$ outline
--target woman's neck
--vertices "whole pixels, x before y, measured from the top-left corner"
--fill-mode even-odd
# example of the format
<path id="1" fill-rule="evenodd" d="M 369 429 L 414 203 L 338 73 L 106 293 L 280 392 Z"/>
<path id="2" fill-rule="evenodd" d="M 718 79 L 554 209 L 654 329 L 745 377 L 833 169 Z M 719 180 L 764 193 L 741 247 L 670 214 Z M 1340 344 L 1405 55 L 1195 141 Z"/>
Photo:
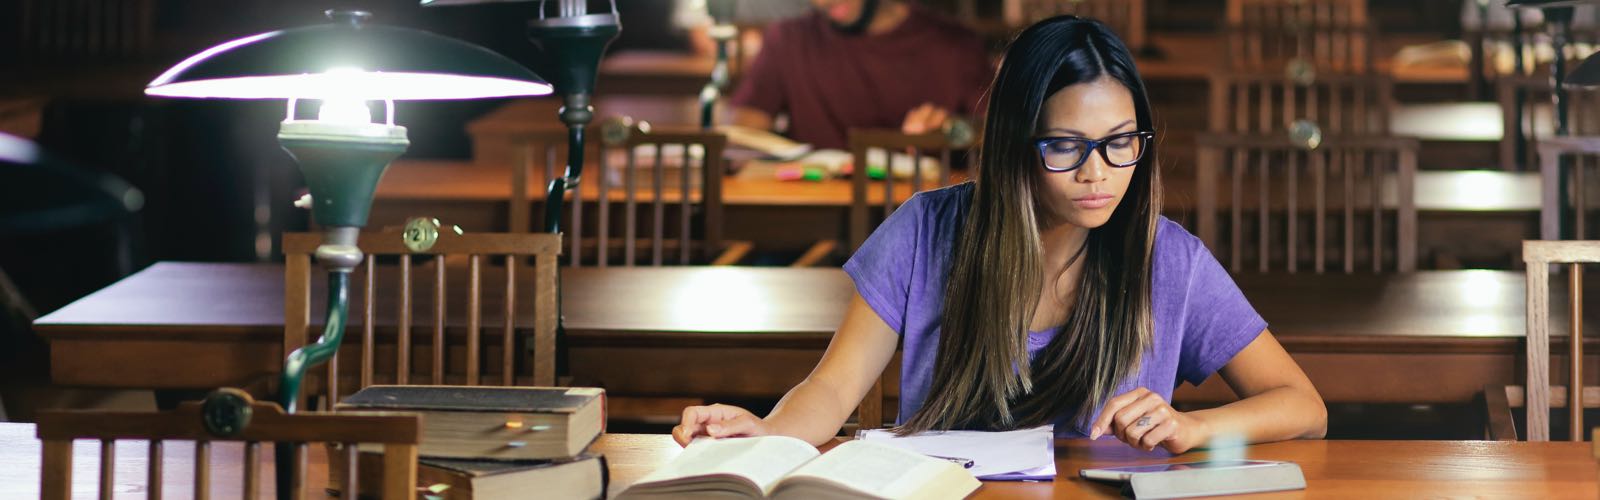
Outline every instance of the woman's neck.
<path id="1" fill-rule="evenodd" d="M 1044 273 L 1048 276 L 1060 275 L 1081 260 L 1080 252 L 1083 248 L 1089 234 L 1089 229 L 1068 224 L 1059 224 L 1054 226 L 1041 229 L 1040 234 L 1042 264 Z"/>

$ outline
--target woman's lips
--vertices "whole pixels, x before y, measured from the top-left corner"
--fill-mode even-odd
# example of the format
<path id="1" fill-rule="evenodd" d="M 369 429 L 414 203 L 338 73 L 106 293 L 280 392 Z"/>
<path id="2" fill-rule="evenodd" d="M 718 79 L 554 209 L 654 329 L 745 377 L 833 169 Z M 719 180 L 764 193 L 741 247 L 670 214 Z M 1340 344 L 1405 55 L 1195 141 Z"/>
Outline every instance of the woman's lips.
<path id="1" fill-rule="evenodd" d="M 1113 195 L 1102 193 L 1097 193 L 1075 198 L 1071 200 L 1077 208 L 1091 210 L 1104 208 L 1110 205 L 1114 199 Z"/>

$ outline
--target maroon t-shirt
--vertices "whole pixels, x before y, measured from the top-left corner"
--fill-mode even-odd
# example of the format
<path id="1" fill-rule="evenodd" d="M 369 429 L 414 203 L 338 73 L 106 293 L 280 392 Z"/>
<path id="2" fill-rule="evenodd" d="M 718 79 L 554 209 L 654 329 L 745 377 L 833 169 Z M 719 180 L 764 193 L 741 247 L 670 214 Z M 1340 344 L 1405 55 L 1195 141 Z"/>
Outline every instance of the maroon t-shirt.
<path id="1" fill-rule="evenodd" d="M 790 118 L 790 138 L 822 148 L 846 148 L 849 128 L 899 128 L 909 110 L 930 102 L 959 114 L 972 116 L 983 93 L 994 75 L 983 41 L 975 33 L 954 21 L 911 5 L 910 15 L 898 26 L 882 34 L 845 35 L 836 31 L 822 13 L 814 11 L 804 16 L 772 24 L 765 31 L 762 48 L 743 76 L 731 100 L 734 105 L 758 109 L 774 116 L 786 112 Z"/>

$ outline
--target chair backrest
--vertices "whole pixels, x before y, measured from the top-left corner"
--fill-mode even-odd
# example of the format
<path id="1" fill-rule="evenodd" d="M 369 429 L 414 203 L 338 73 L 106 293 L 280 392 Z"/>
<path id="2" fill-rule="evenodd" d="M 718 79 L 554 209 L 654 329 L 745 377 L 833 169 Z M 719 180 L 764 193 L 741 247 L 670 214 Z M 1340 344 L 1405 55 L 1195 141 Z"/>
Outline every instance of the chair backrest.
<path id="1" fill-rule="evenodd" d="M 361 233 L 357 244 L 367 257 L 352 277 L 352 304 L 349 325 L 360 325 L 359 375 L 355 381 L 357 390 L 374 384 L 477 385 L 498 376 L 497 385 L 555 386 L 557 297 L 557 263 L 562 237 L 554 234 L 461 233 L 440 230 L 432 247 L 414 250 L 407 245 L 404 231 Z M 283 345 L 286 353 L 305 345 L 312 312 L 311 256 L 322 240 L 321 234 L 287 233 L 283 238 L 285 261 L 285 331 Z M 431 323 L 431 341 L 426 350 L 430 356 L 428 377 L 421 376 L 413 370 L 413 325 Z M 327 402 L 337 402 L 341 394 L 341 377 L 326 376 Z M 326 374 L 344 374 L 337 355 L 327 362 Z M 485 331 L 499 331 L 499 345 L 484 345 Z M 395 339 L 380 352 L 376 335 L 381 331 Z M 413 295 L 431 295 L 431 307 L 422 307 Z M 499 322 L 483 322 L 485 309 Z M 431 273 L 431 279 L 414 279 L 414 274 Z M 431 260 L 431 264 L 416 264 L 416 257 Z M 392 346 L 393 356 L 377 359 Z M 533 260 L 532 270 L 524 271 L 526 261 Z M 377 263 L 393 258 L 395 265 Z M 308 382 L 307 393 L 316 387 Z"/>
<path id="2" fill-rule="evenodd" d="M 8 25 L 18 45 L 14 61 L 0 60 L 0 66 L 10 63 L 22 66 L 43 66 L 98 61 L 124 61 L 150 56 L 153 50 L 155 0 L 80 0 L 71 2 L 55 0 L 22 0 L 18 7 L 19 15 Z"/>
<path id="3" fill-rule="evenodd" d="M 1059 15 L 1070 14 L 1096 19 L 1104 23 L 1112 29 L 1130 50 L 1137 51 L 1147 46 L 1146 2 L 1142 0 L 1006 0 L 1002 10 L 1007 26 L 1018 27 L 1030 25 L 1040 20 Z"/>
<path id="4" fill-rule="evenodd" d="M 156 412 L 125 412 L 48 410 L 39 413 L 37 436 L 43 441 L 41 488 L 43 500 L 73 499 L 73 440 L 92 439 L 100 441 L 99 498 L 112 498 L 116 469 L 116 441 L 121 440 L 148 441 L 148 470 L 146 490 L 149 498 L 163 498 L 163 444 L 172 441 L 194 441 L 194 480 L 192 492 L 176 492 L 180 497 L 209 498 L 211 487 L 211 444 L 217 442 L 239 442 L 244 444 L 243 487 L 236 498 L 259 499 L 264 484 L 261 480 L 262 443 L 276 444 L 296 454 L 293 485 L 300 490 L 279 498 L 306 498 L 314 487 L 305 474 L 310 443 L 344 444 L 348 463 L 354 463 L 358 443 L 383 445 L 383 499 L 394 500 L 411 498 L 415 489 L 417 469 L 417 449 L 421 435 L 421 418 L 418 414 L 392 412 L 286 413 L 274 403 L 255 402 L 244 392 L 226 389 L 215 394 L 227 394 L 234 403 L 223 413 L 210 397 L 204 407 L 198 402 L 183 403 L 175 410 Z M 359 494 L 361 490 L 354 467 L 350 468 L 344 479 L 348 492 Z M 241 419 L 240 409 L 249 410 Z"/>
<path id="5" fill-rule="evenodd" d="M 684 265 L 711 262 L 724 247 L 722 181 L 726 171 L 726 138 L 722 133 L 684 127 L 657 127 L 629 121 L 597 127 L 600 146 L 585 171 L 576 193 L 569 193 L 563 224 L 571 246 L 565 263 L 573 267 L 621 265 Z M 528 135 L 517 144 L 525 158 L 512 181 L 518 186 L 527 186 L 526 179 L 539 173 L 536 165 L 543 161 L 544 184 L 563 173 L 565 160 L 565 132 L 557 145 L 548 142 L 551 136 Z M 542 205 L 543 195 L 529 201 L 528 190 L 513 187 L 513 214 L 529 214 L 534 203 Z M 514 215 L 513 224 L 523 220 Z"/>
<path id="6" fill-rule="evenodd" d="M 1550 399 L 1566 396 L 1569 413 L 1569 440 L 1582 441 L 1585 434 L 1583 425 L 1584 393 L 1582 369 L 1583 351 L 1582 333 L 1583 276 L 1581 264 L 1600 263 L 1600 241 L 1523 241 L 1523 257 L 1526 264 L 1527 287 L 1526 360 L 1527 372 L 1525 390 L 1527 435 L 1529 441 L 1546 441 L 1550 439 L 1549 418 Z M 1571 328 L 1568 357 L 1570 365 L 1568 384 L 1564 391 L 1552 391 L 1549 348 L 1550 340 L 1550 298 L 1549 275 L 1552 264 L 1569 264 L 1566 270 L 1571 286 L 1568 323 Z"/>
<path id="7" fill-rule="evenodd" d="M 1503 134 L 1499 146 L 1501 168 L 1508 170 L 1532 170 L 1539 162 L 1537 155 L 1543 141 L 1556 137 L 1557 119 L 1553 102 L 1553 83 L 1551 79 L 1547 76 L 1507 76 L 1496 81 L 1496 97 L 1502 109 Z M 1600 108 L 1600 89 L 1563 88 L 1567 105 L 1569 130 L 1568 136 L 1600 136 L 1600 114 L 1593 111 Z"/>
<path id="8" fill-rule="evenodd" d="M 1320 273 L 1331 267 L 1353 274 L 1360 265 L 1378 273 L 1387 269 L 1403 272 L 1416 270 L 1416 216 L 1414 189 L 1418 144 L 1414 138 L 1339 136 L 1324 138 L 1319 147 L 1310 150 L 1282 135 L 1259 136 L 1223 134 L 1200 134 L 1196 187 L 1198 236 L 1234 272 L 1244 271 L 1249 260 L 1260 273 L 1276 270 L 1294 272 L 1306 267 Z M 1230 237 L 1218 237 L 1219 227 L 1226 227 Z M 1328 237 L 1332 225 L 1342 236 Z M 1220 202 L 1229 215 L 1225 217 L 1218 211 Z"/>
<path id="9" fill-rule="evenodd" d="M 1600 178 L 1594 170 L 1600 167 L 1600 135 L 1549 137 L 1538 144 L 1541 186 L 1540 238 L 1546 240 L 1574 239 L 1583 240 L 1595 232 L 1591 225 L 1596 221 L 1589 217 L 1588 199 L 1600 199 L 1600 184 L 1586 180 Z M 1564 193 L 1562 179 L 1566 180 Z"/>
<path id="10" fill-rule="evenodd" d="M 568 129 L 560 124 L 544 124 L 521 127 L 514 132 L 495 137 L 496 140 L 506 141 L 512 150 L 517 152 L 510 164 L 512 169 L 511 190 L 508 218 L 508 233 L 543 232 L 543 205 L 549 182 L 565 174 L 568 154 Z M 475 135 L 475 144 L 483 140 L 481 135 Z M 535 205 L 539 208 L 536 214 Z"/>
<path id="11" fill-rule="evenodd" d="M 947 130 L 916 134 L 908 134 L 893 129 L 851 129 L 847 135 L 852 156 L 852 196 L 848 232 L 851 253 L 859 248 L 873 228 L 912 195 L 918 192 L 950 185 L 952 177 L 952 162 L 956 160 L 955 152 L 965 148 L 969 141 Z M 881 172 L 881 186 L 874 178 L 876 172 Z M 881 208 L 875 215 L 873 207 Z"/>
<path id="12" fill-rule="evenodd" d="M 1396 105 L 1392 79 L 1385 75 L 1317 74 L 1299 81 L 1282 71 L 1274 72 L 1217 72 L 1210 77 L 1210 132 L 1242 134 L 1265 134 L 1288 130 L 1293 122 L 1303 119 L 1316 123 L 1327 134 L 1386 135 Z"/>
<path id="13" fill-rule="evenodd" d="M 1225 25 L 1223 29 L 1228 48 L 1227 59 L 1230 70 L 1281 70 L 1290 61 L 1301 60 L 1322 71 L 1346 73 L 1363 73 L 1373 70 L 1370 42 L 1375 31 L 1368 25 L 1365 0 L 1228 0 Z"/>

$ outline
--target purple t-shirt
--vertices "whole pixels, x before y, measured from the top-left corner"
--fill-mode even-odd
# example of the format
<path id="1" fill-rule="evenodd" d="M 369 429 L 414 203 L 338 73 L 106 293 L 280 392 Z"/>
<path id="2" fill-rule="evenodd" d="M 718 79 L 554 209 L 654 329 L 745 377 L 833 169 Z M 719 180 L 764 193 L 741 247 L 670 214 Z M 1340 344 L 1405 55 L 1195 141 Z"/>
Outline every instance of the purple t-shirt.
<path id="1" fill-rule="evenodd" d="M 945 287 L 954 242 L 969 208 L 974 185 L 966 183 L 917 194 L 881 224 L 844 266 L 864 300 L 903 340 L 899 416 L 901 423 L 916 411 L 928 396 L 936 361 Z M 1116 395 L 1142 386 L 1168 399 L 1181 380 L 1198 385 L 1228 362 L 1267 328 L 1265 320 L 1252 308 L 1234 282 L 1200 240 L 1164 216 L 1159 219 L 1154 246 L 1152 299 L 1154 330 L 1151 348 L 1144 353 L 1138 374 L 1121 382 Z M 1087 428 L 1064 415 L 1055 422 L 1058 436 L 1085 436 Z M 1030 332 L 1027 346 L 1030 357 L 1046 346 L 1057 331 Z M 1035 372 L 1034 377 L 1052 376 Z"/>
<path id="2" fill-rule="evenodd" d="M 930 102 L 960 115 L 972 115 L 994 72 L 981 37 L 958 22 L 910 4 L 909 17 L 886 33 L 854 36 L 839 33 L 824 14 L 817 11 L 767 26 L 761 49 L 742 77 L 730 101 L 735 105 L 753 108 L 774 115 L 789 113 L 791 138 L 821 148 L 846 149 L 849 128 L 900 128 L 908 111 Z"/>

